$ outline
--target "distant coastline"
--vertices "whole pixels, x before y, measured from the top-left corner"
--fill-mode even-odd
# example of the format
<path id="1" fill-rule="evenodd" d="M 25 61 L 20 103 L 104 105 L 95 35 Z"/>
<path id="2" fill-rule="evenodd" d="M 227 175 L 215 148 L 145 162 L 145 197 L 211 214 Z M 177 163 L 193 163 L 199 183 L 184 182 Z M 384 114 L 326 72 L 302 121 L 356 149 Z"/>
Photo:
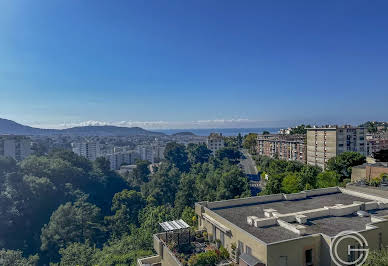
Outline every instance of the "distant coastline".
<path id="1" fill-rule="evenodd" d="M 249 133 L 256 133 L 260 134 L 264 131 L 268 131 L 271 133 L 276 133 L 282 128 L 213 128 L 209 129 L 161 129 L 153 130 L 151 131 L 164 133 L 170 135 L 182 132 L 191 132 L 199 136 L 207 136 L 211 133 L 221 133 L 225 136 L 236 136 L 240 133 L 242 134 L 240 135 L 245 135 Z"/>

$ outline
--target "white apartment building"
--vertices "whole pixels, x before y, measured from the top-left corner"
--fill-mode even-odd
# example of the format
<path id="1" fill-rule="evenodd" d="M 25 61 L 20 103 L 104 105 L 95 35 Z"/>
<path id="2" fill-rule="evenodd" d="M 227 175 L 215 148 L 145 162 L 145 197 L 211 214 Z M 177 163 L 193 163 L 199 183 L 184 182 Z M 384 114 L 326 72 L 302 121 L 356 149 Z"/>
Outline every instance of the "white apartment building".
<path id="1" fill-rule="evenodd" d="M 152 146 L 148 145 L 140 145 L 136 147 L 136 150 L 140 156 L 140 159 L 148 161 L 152 163 L 153 161 L 153 151 Z"/>
<path id="2" fill-rule="evenodd" d="M 220 134 L 215 133 L 211 133 L 208 137 L 206 143 L 207 147 L 214 153 L 218 150 L 224 147 L 224 139 L 221 132 Z"/>
<path id="3" fill-rule="evenodd" d="M 20 161 L 31 155 L 32 152 L 31 147 L 31 141 L 30 139 L 25 137 L 17 136 L 3 135 L 5 136 L 0 136 L 0 156 L 2 156 L 11 157 L 17 161 Z"/>
<path id="4" fill-rule="evenodd" d="M 104 155 L 104 159 L 105 158 L 110 161 L 110 169 L 113 170 L 119 170 L 121 166 L 121 165 L 125 164 L 127 165 L 131 165 L 135 164 L 136 160 L 141 158 L 137 151 L 131 150 L 133 151 L 118 152 L 111 154 Z"/>
<path id="5" fill-rule="evenodd" d="M 152 159 L 151 163 L 160 162 L 164 157 L 165 146 L 156 145 L 152 145 Z"/>
<path id="6" fill-rule="evenodd" d="M 72 148 L 73 152 L 88 159 L 89 160 L 94 161 L 98 157 L 101 155 L 100 152 L 100 147 L 99 143 L 93 142 L 82 142 L 80 143 L 72 143 Z"/>
<path id="7" fill-rule="evenodd" d="M 319 166 L 324 170 L 328 160 L 331 158 L 348 151 L 358 152 L 365 156 L 367 155 L 366 129 L 357 127 L 345 126 L 340 127 L 334 126 L 333 127 L 317 128 L 307 128 L 307 163 L 311 165 Z"/>

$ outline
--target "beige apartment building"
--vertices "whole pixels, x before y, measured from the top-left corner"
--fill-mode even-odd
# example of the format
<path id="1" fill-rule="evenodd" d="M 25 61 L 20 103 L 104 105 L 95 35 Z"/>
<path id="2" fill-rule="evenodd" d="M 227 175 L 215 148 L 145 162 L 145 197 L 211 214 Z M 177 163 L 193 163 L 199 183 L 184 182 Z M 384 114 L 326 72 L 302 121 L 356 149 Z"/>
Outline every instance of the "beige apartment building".
<path id="1" fill-rule="evenodd" d="M 31 139 L 22 136 L 4 135 L 0 137 L 0 156 L 2 156 L 11 157 L 17 161 L 20 161 L 31 155 L 32 152 L 31 147 Z"/>
<path id="2" fill-rule="evenodd" d="M 257 140 L 257 153 L 260 155 L 264 155 L 273 158 L 277 157 L 278 158 L 284 160 L 298 161 L 306 164 L 306 139 L 305 135 L 290 135 L 272 134 L 270 135 L 258 135 Z"/>
<path id="3" fill-rule="evenodd" d="M 341 127 L 310 128 L 307 128 L 307 164 L 318 166 L 324 169 L 328 160 L 344 152 L 351 151 L 358 152 L 366 156 L 367 155 L 366 134 L 366 129 L 362 128 L 347 126 Z"/>
<path id="4" fill-rule="evenodd" d="M 222 133 L 211 133 L 208 137 L 206 143 L 208 149 L 210 150 L 214 153 L 218 150 L 224 147 L 224 138 L 222 135 Z"/>
<path id="5" fill-rule="evenodd" d="M 200 230 L 206 230 L 210 238 L 215 239 L 233 255 L 232 247 L 235 247 L 236 256 L 232 258 L 237 265 L 263 266 L 313 266 L 334 266 L 335 264 L 330 253 L 331 243 L 337 241 L 336 237 L 339 233 L 350 230 L 361 235 L 366 239 L 369 249 L 376 250 L 384 248 L 388 245 L 388 197 L 384 197 L 363 191 L 334 187 L 312 190 L 291 194 L 279 194 L 211 202 L 200 202 L 195 204 L 195 211 L 198 216 L 198 226 Z M 184 265 L 170 249 L 166 241 L 167 232 L 154 235 L 154 247 L 157 253 L 156 255 L 138 260 L 138 266 L 144 265 L 177 266 Z M 347 238 L 338 245 L 338 255 L 343 261 L 351 262 L 361 254 L 356 251 L 348 252 L 348 247 L 361 247 L 355 239 Z"/>

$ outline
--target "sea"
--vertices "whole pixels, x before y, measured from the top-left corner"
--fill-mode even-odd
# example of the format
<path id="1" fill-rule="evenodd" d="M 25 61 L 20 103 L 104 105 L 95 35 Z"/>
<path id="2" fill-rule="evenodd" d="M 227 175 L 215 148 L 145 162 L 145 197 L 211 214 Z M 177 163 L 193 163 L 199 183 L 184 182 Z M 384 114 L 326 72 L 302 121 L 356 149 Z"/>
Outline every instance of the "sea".
<path id="1" fill-rule="evenodd" d="M 251 133 L 256 133 L 260 134 L 264 131 L 268 131 L 271 133 L 278 133 L 278 131 L 282 128 L 212 128 L 208 129 L 167 129 L 153 130 L 153 131 L 165 133 L 165 134 L 170 135 L 177 133 L 184 132 L 191 132 L 199 136 L 207 136 L 211 134 L 209 133 L 222 133 L 222 135 L 227 136 L 236 136 L 240 133 L 241 135 L 245 135 Z"/>

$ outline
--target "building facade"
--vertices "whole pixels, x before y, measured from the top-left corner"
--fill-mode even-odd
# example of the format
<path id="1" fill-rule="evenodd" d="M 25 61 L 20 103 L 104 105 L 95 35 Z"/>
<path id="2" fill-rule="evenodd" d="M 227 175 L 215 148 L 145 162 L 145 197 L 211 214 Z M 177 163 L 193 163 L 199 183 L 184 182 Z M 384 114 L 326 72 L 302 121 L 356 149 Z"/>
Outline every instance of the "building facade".
<path id="1" fill-rule="evenodd" d="M 306 139 L 304 135 L 258 135 L 257 140 L 257 154 L 262 155 L 268 156 L 272 158 L 278 158 L 283 160 L 287 160 L 298 161 L 306 164 Z"/>
<path id="2" fill-rule="evenodd" d="M 362 128 L 347 126 L 342 127 L 336 127 L 314 128 L 307 128 L 307 164 L 318 166 L 324 169 L 328 160 L 331 158 L 348 151 L 358 152 L 365 156 L 367 155 L 366 129 Z"/>
<path id="3" fill-rule="evenodd" d="M 218 150 L 224 147 L 224 138 L 222 135 L 222 133 L 211 133 L 208 137 L 206 142 L 207 148 L 213 152 L 214 153 Z"/>
<path id="4" fill-rule="evenodd" d="M 31 155 L 32 152 L 31 147 L 31 141 L 30 139 L 26 137 L 19 136 L 3 135 L 5 136 L 0 136 L 0 156 L 2 156 L 11 157 L 17 161 L 20 161 Z"/>
<path id="5" fill-rule="evenodd" d="M 94 161 L 95 159 L 101 155 L 100 152 L 100 144 L 96 142 L 79 142 L 75 143 L 72 143 L 72 148 L 73 152 L 88 159 L 89 160 Z"/>
<path id="6" fill-rule="evenodd" d="M 386 133 L 374 134 L 369 134 L 366 136 L 367 142 L 367 155 L 369 156 L 373 156 L 373 153 L 377 152 L 381 150 L 388 150 L 388 133 L 384 132 Z"/>
<path id="7" fill-rule="evenodd" d="M 333 187 L 322 189 L 311 190 L 292 194 L 280 194 L 210 202 L 200 202 L 195 204 L 195 211 L 198 216 L 198 230 L 205 230 L 210 238 L 217 241 L 232 254 L 237 254 L 233 259 L 237 265 L 262 266 L 291 266 L 295 265 L 310 266 L 336 266 L 329 249 L 336 240 L 336 236 L 342 232 L 350 230 L 363 236 L 366 240 L 370 250 L 378 250 L 388 246 L 388 198 L 360 191 Z M 137 265 L 183 266 L 163 239 L 164 233 L 154 235 L 154 249 L 158 252 L 156 256 L 139 259 Z M 352 262 L 357 255 L 353 250 L 349 255 L 348 246 L 359 247 L 357 241 L 351 237 L 339 244 L 337 251 L 339 257 L 346 262 Z"/>
<path id="8" fill-rule="evenodd" d="M 140 159 L 140 155 L 137 151 L 131 150 L 133 151 L 114 152 L 116 153 L 108 154 L 104 155 L 103 157 L 107 159 L 110 163 L 110 169 L 113 170 L 119 170 L 122 165 L 132 165 L 136 163 L 136 160 Z"/>
<path id="9" fill-rule="evenodd" d="M 361 165 L 352 167 L 351 181 L 352 183 L 360 181 L 366 181 L 370 182 L 375 178 L 380 177 L 380 175 L 384 174 L 388 174 L 388 162 L 378 162 L 373 164 L 369 163 L 365 163 Z"/>

